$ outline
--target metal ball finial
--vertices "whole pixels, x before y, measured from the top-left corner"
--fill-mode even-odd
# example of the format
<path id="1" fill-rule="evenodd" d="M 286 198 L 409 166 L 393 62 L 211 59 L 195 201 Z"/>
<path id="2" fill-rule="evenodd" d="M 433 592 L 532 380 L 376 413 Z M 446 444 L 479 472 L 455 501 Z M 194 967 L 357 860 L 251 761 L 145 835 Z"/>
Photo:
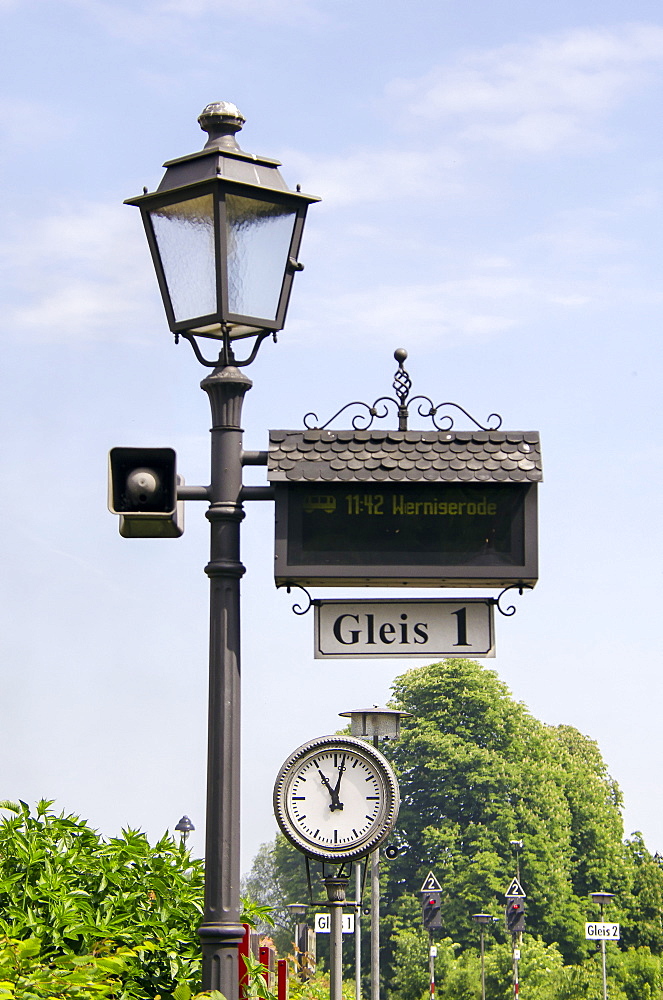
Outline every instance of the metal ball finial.
<path id="1" fill-rule="evenodd" d="M 234 138 L 235 134 L 240 131 L 245 122 L 245 118 L 236 106 L 230 102 L 218 101 L 207 105 L 197 119 L 202 130 L 207 132 L 209 137 L 206 147 L 220 145 L 235 149 L 239 148 Z"/>
<path id="2" fill-rule="evenodd" d="M 402 365 L 407 358 L 408 354 L 407 350 L 403 348 L 398 348 L 394 353 L 394 357 L 397 362 Z"/>

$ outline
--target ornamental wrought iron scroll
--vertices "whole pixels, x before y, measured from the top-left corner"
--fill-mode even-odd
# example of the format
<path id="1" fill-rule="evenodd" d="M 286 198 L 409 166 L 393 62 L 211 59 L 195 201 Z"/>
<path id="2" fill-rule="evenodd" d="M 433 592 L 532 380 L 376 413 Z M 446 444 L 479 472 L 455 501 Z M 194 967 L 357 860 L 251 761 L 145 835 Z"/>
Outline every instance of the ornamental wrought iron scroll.
<path id="1" fill-rule="evenodd" d="M 504 588 L 496 598 L 486 598 L 485 600 L 495 606 L 498 612 L 506 617 L 510 617 L 516 614 L 517 608 L 513 604 L 503 607 L 501 601 L 505 594 L 512 590 L 517 590 L 521 597 L 526 590 L 533 590 L 532 585 L 523 583 L 516 583 Z M 313 598 L 306 588 L 297 584 L 286 584 L 286 593 L 290 595 L 293 588 L 300 590 L 305 594 L 308 601 L 307 605 L 303 606 L 296 602 L 292 607 L 293 613 L 299 616 L 307 614 L 313 606 Z"/>
<path id="2" fill-rule="evenodd" d="M 385 419 L 389 414 L 391 406 L 395 406 L 398 417 L 398 431 L 407 431 L 410 412 L 412 407 L 417 404 L 416 411 L 422 418 L 430 418 L 433 425 L 439 431 L 450 431 L 454 426 L 454 418 L 450 413 L 442 411 L 450 408 L 463 414 L 481 431 L 497 431 L 502 425 L 502 416 L 491 412 L 484 425 L 475 419 L 470 413 L 457 403 L 447 401 L 436 404 L 427 396 L 419 395 L 410 398 L 412 383 L 409 373 L 403 367 L 408 355 L 406 349 L 400 348 L 394 352 L 394 357 L 399 366 L 395 374 L 392 386 L 396 397 L 381 396 L 370 405 L 361 401 L 354 401 L 345 405 L 323 424 L 318 424 L 318 415 L 311 411 L 304 416 L 303 422 L 306 429 L 324 430 L 343 413 L 355 407 L 360 409 L 351 420 L 353 430 L 368 430 L 375 420 Z"/>

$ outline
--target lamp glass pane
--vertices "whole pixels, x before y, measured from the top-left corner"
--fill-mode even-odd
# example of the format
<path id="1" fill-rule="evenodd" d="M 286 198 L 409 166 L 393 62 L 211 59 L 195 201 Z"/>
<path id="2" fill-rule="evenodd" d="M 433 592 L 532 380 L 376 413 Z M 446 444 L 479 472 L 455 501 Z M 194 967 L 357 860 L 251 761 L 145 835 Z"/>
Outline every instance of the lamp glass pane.
<path id="1" fill-rule="evenodd" d="M 285 205 L 226 194 L 228 302 L 229 312 L 240 315 L 275 320 L 297 211 Z"/>
<path id="2" fill-rule="evenodd" d="M 159 251 L 176 322 L 215 313 L 217 308 L 215 262 L 214 221 L 213 195 L 209 194 L 166 206 L 149 212 Z"/>

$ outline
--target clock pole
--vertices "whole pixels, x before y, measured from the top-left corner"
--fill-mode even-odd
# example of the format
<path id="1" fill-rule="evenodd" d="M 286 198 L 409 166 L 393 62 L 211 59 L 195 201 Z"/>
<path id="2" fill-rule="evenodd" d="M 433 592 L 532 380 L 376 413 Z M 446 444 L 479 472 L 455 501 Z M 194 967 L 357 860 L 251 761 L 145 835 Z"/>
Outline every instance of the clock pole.
<path id="1" fill-rule="evenodd" d="M 346 898 L 346 892 L 348 884 L 348 878 L 337 876 L 332 876 L 324 879 L 330 910 L 330 1000 L 342 1000 L 342 982 L 343 978 L 342 957 L 342 928 L 343 908 Z"/>

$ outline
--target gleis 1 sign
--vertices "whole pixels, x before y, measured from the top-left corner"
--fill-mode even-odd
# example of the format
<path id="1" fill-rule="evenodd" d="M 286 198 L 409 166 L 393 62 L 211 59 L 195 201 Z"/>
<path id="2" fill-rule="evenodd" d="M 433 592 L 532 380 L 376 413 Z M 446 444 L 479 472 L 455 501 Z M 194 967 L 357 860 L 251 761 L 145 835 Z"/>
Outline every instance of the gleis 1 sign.
<path id="1" fill-rule="evenodd" d="M 367 658 L 453 656 L 491 657 L 495 655 L 493 617 L 494 602 L 490 599 L 470 598 L 463 600 L 449 599 L 427 600 L 408 599 L 373 601 L 368 600 L 336 601 L 317 600 L 313 602 L 315 610 L 314 658 Z"/>

